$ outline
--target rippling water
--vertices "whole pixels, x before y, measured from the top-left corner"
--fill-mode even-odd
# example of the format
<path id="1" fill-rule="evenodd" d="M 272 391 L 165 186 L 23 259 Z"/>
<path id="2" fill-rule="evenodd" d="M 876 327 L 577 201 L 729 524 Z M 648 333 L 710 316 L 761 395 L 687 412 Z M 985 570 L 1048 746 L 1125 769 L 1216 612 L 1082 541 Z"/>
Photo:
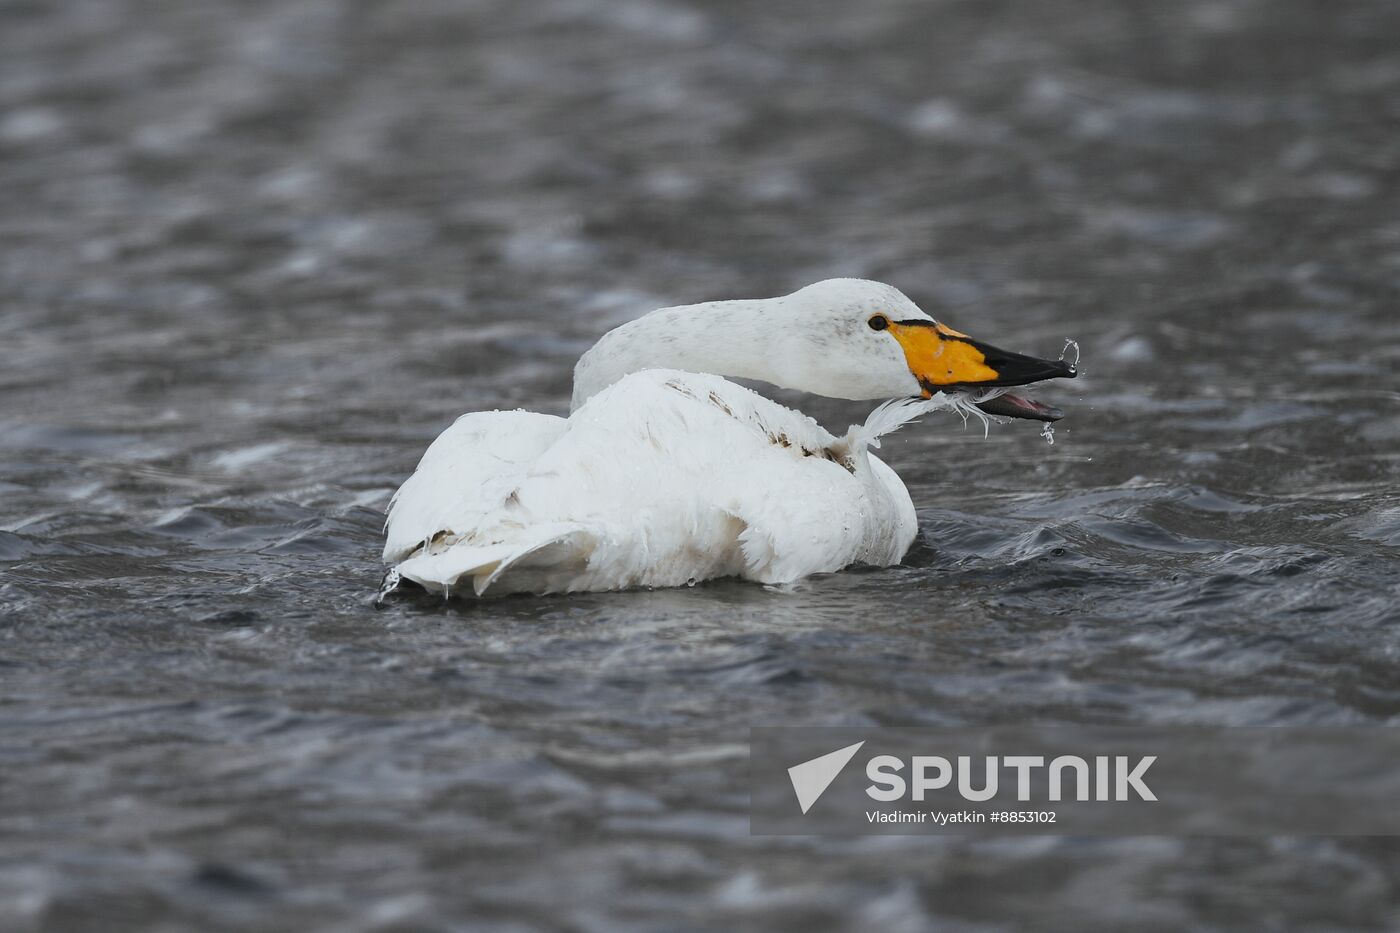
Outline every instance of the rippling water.
<path id="1" fill-rule="evenodd" d="M 209 3 L 18 1 L 0 8 L 0 924 L 9 929 L 927 929 L 1392 929 L 1400 924 L 1400 846 L 1383 840 L 766 839 L 747 835 L 747 728 L 759 724 L 1075 723 L 1393 724 L 1400 715 L 1400 466 L 1400 170 L 1400 7 L 1385 2 L 709 3 L 598 0 Z M 1084 347 L 1084 377 L 1039 393 L 1069 411 L 1050 447 L 1027 422 L 981 431 L 931 418 L 885 444 L 920 508 L 920 539 L 903 567 L 842 573 L 775 590 L 727 581 L 685 590 L 446 604 L 421 596 L 372 612 L 382 507 L 429 441 L 461 411 L 497 406 L 565 410 L 573 360 L 604 329 L 661 304 L 778 293 L 838 273 L 889 280 L 947 321 L 1000 344 L 1052 356 L 1069 336 Z M 865 413 L 859 406 L 791 397 L 837 430 Z"/>

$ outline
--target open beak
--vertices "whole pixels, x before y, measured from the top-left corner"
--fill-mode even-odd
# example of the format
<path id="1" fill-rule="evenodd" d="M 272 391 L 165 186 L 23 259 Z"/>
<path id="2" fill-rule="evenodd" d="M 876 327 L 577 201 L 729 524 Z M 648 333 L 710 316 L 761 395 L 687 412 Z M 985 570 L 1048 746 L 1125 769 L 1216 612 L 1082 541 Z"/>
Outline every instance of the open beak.
<path id="1" fill-rule="evenodd" d="M 934 321 L 916 319 L 888 323 L 888 328 L 903 349 L 909 369 L 916 376 L 926 398 L 936 392 L 1025 385 L 1053 378 L 1072 378 L 1078 375 L 1073 365 L 1064 360 L 1047 360 L 1003 350 L 981 342 Z M 1063 417 L 1063 411 L 1018 394 L 1007 392 L 977 405 L 989 414 L 1044 421 L 1056 421 Z"/>

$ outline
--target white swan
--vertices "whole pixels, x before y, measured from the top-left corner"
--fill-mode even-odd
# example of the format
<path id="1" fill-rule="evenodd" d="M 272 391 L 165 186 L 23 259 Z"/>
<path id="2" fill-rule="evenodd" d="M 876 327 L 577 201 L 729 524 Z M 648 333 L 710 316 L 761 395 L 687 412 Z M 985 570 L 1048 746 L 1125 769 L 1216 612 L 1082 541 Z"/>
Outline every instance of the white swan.
<path id="1" fill-rule="evenodd" d="M 890 565 L 900 561 L 916 535 L 916 515 L 908 492 L 893 470 L 867 451 L 881 436 L 936 408 L 1056 421 L 1061 413 L 1003 388 L 1076 373 L 1071 365 L 997 350 L 937 323 L 894 287 L 864 280 L 835 279 L 774 299 L 715 302 L 657 310 L 608 333 L 577 363 L 569 418 L 523 411 L 466 413 L 436 439 L 389 505 L 383 560 L 392 565 L 382 594 L 407 578 L 433 591 L 549 593 L 679 585 L 728 575 L 774 584 L 855 564 Z M 723 377 L 762 380 L 782 387 L 846 399 L 891 399 L 838 439 L 812 420 Z"/>

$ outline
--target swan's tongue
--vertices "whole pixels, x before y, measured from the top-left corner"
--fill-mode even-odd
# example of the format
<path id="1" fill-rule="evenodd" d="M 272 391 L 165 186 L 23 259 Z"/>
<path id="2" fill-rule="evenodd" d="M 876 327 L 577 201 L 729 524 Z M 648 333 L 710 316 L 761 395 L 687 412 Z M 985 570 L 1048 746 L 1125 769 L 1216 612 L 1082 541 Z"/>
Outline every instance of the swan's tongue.
<path id="1" fill-rule="evenodd" d="M 985 412 L 992 415 L 1051 422 L 1057 421 L 1065 416 L 1060 409 L 1040 403 L 1024 396 L 1008 392 L 982 403 L 976 403 L 976 407 Z"/>

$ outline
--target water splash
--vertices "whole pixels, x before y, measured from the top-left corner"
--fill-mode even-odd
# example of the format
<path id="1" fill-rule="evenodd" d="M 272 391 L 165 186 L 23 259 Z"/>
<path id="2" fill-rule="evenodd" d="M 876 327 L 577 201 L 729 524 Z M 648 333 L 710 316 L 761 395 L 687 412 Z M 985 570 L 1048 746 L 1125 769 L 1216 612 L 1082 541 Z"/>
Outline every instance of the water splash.
<path id="1" fill-rule="evenodd" d="M 1070 362 L 1071 369 L 1077 372 L 1078 370 L 1080 358 L 1080 347 L 1078 343 L 1071 338 L 1066 338 L 1064 347 L 1059 357 L 1063 362 L 1072 350 L 1073 358 Z"/>
<path id="2" fill-rule="evenodd" d="M 1068 360 L 1070 369 L 1077 374 L 1079 370 L 1079 364 L 1081 356 L 1081 351 L 1078 342 L 1071 338 L 1066 338 L 1059 359 L 1064 362 L 1072 353 L 1072 359 Z M 1053 423 L 1045 422 L 1042 426 L 1041 435 L 1049 446 L 1053 446 L 1055 442 Z"/>

